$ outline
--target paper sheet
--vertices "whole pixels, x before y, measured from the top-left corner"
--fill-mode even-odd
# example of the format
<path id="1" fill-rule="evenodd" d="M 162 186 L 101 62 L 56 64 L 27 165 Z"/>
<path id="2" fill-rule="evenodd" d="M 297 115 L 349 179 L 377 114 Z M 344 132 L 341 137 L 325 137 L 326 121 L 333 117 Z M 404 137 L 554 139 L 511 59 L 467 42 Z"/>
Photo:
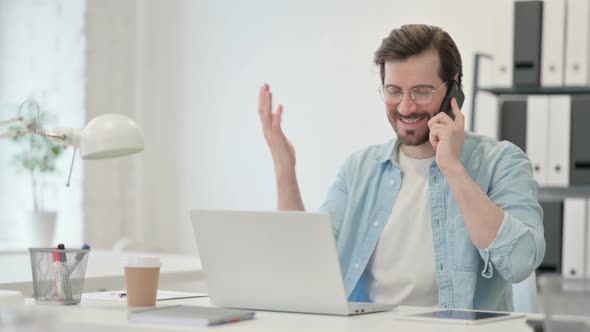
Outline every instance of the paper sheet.
<path id="1" fill-rule="evenodd" d="M 126 302 L 126 290 L 120 290 L 116 291 L 112 291 L 89 293 L 82 293 L 82 301 L 87 300 L 116 301 L 114 302 Z M 206 297 L 208 293 L 200 293 L 180 292 L 172 291 L 158 290 L 157 295 L 157 301 L 169 300 L 178 299 L 189 298 Z"/>

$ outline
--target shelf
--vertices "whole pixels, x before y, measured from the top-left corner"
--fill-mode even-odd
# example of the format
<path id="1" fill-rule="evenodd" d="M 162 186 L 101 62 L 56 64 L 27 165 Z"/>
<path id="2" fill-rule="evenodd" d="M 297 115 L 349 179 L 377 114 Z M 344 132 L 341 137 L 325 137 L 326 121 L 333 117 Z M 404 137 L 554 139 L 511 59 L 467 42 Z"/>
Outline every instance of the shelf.
<path id="1" fill-rule="evenodd" d="M 580 185 L 582 186 L 558 187 L 539 187 L 539 200 L 544 202 L 551 201 L 557 201 L 562 200 L 567 197 L 590 197 L 590 185 Z"/>
<path id="2" fill-rule="evenodd" d="M 566 94 L 570 95 L 581 94 L 590 94 L 590 86 L 576 86 L 574 87 L 516 87 L 504 88 L 484 87 L 480 87 L 479 90 L 497 95 L 545 95 Z"/>

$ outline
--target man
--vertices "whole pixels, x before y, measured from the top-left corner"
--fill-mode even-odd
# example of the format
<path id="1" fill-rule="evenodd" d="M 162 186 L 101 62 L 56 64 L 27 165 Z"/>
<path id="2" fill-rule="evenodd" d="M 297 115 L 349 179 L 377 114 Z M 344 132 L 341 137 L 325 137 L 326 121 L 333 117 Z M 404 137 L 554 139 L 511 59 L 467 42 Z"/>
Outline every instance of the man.
<path id="1" fill-rule="evenodd" d="M 512 284 L 525 280 L 541 262 L 545 251 L 541 208 L 536 199 L 538 186 L 533 177 L 530 161 L 522 151 L 509 142 L 500 142 L 464 131 L 464 117 L 455 99 L 451 103 L 454 119 L 439 110 L 447 90 L 455 82 L 461 87 L 462 69 L 461 58 L 455 43 L 447 33 L 437 27 L 422 25 L 406 25 L 392 31 L 375 54 L 375 63 L 380 67 L 383 98 L 388 119 L 397 135 L 397 139 L 353 153 L 343 165 L 320 210 L 331 214 L 346 290 L 350 301 L 368 301 L 454 308 L 513 311 Z M 295 171 L 295 155 L 293 147 L 281 130 L 282 104 L 272 113 L 272 95 L 266 83 L 260 90 L 259 109 L 264 135 L 272 154 L 278 187 L 278 209 L 283 210 L 304 210 Z"/>

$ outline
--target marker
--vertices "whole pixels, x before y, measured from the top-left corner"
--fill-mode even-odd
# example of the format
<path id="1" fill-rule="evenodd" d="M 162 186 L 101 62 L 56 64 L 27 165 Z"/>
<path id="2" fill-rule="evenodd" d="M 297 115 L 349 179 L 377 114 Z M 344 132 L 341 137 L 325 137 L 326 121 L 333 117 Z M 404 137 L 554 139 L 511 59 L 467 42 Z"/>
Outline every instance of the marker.
<path id="1" fill-rule="evenodd" d="M 75 257 L 74 258 L 74 263 L 71 264 L 68 269 L 68 275 L 71 275 L 73 272 L 81 262 L 87 252 L 86 250 L 90 249 L 90 247 L 88 244 L 84 244 L 81 249 L 85 251 L 77 253 Z"/>
<path id="2" fill-rule="evenodd" d="M 72 302 L 72 293 L 68 267 L 67 262 L 67 256 L 65 250 L 65 244 L 58 244 L 58 249 L 60 250 L 59 255 L 59 270 L 61 287 L 63 292 L 63 298 L 67 302 Z M 56 259 L 54 254 L 54 260 Z M 55 261 L 54 261 L 54 265 L 55 265 Z"/>
<path id="3" fill-rule="evenodd" d="M 54 280 L 55 300 L 59 301 L 63 301 L 64 299 L 63 277 L 62 270 L 62 264 L 60 260 L 60 253 L 56 250 L 59 250 L 59 245 L 53 253 L 53 260 Z"/>

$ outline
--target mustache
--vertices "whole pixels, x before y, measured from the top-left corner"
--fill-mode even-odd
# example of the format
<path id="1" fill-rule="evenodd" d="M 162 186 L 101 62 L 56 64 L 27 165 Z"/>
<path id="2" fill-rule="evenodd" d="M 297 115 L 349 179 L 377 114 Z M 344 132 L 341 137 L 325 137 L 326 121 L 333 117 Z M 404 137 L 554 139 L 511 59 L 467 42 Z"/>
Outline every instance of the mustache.
<path id="1" fill-rule="evenodd" d="M 429 119 L 432 117 L 430 113 L 426 112 L 418 112 L 414 113 L 409 116 L 405 116 L 400 113 L 400 112 L 396 110 L 397 111 L 393 111 L 393 117 L 396 118 L 409 119 L 407 120 L 422 118 L 422 117 L 426 117 Z"/>

